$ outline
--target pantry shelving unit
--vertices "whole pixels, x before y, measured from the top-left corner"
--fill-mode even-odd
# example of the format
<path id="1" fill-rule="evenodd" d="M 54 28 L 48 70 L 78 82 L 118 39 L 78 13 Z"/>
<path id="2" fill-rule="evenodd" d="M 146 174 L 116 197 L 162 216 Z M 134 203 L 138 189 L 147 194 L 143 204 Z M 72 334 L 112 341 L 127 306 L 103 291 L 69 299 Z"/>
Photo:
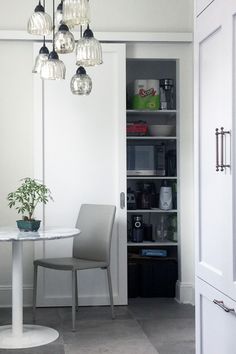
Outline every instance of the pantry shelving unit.
<path id="1" fill-rule="evenodd" d="M 156 192 L 156 203 L 155 208 L 145 209 L 136 208 L 138 209 L 127 210 L 128 232 L 127 231 L 128 238 L 127 242 L 128 252 L 128 292 L 132 292 L 131 297 L 133 296 L 133 289 L 135 286 L 130 279 L 136 277 L 133 273 L 134 259 L 137 260 L 143 249 L 149 249 L 166 250 L 167 256 L 164 260 L 169 260 L 178 263 L 178 237 L 179 229 L 178 225 L 179 213 L 178 192 L 179 194 L 178 159 L 178 136 L 179 132 L 178 123 L 178 109 L 168 110 L 139 110 L 130 108 L 131 104 L 129 100 L 126 114 L 127 120 L 127 124 L 139 121 L 143 121 L 149 124 L 171 125 L 175 125 L 175 134 L 170 136 L 151 136 L 150 134 L 143 136 L 127 136 L 127 146 L 136 144 L 145 145 L 157 145 L 164 144 L 166 152 L 174 150 L 176 154 L 176 171 L 175 175 L 168 175 L 167 169 L 164 176 L 152 175 L 154 176 L 139 176 L 127 175 L 127 188 L 130 188 L 135 194 L 135 189 L 138 183 L 152 184 Z M 175 107 L 177 107 L 176 98 L 176 62 L 173 60 L 132 60 L 127 60 L 127 97 L 132 97 L 132 86 L 135 79 L 153 78 L 160 79 L 165 77 L 172 78 L 175 83 L 174 101 Z M 152 224 L 152 241 L 144 239 L 143 242 L 132 242 L 132 217 L 136 215 L 142 215 L 144 224 Z M 159 193 L 160 187 L 163 181 L 167 181 L 168 185 L 173 186 L 172 190 L 176 189 L 175 204 L 171 210 L 161 210 L 159 207 Z M 160 221 L 164 217 L 165 219 L 166 235 L 163 240 L 158 239 L 157 234 Z M 152 257 L 153 261 L 161 262 L 160 257 Z M 176 229 L 173 231 L 172 221 L 176 220 Z M 137 276 L 136 282 L 141 281 Z M 142 263 L 146 261 L 140 258 Z M 142 73 L 139 69 L 142 68 Z"/>

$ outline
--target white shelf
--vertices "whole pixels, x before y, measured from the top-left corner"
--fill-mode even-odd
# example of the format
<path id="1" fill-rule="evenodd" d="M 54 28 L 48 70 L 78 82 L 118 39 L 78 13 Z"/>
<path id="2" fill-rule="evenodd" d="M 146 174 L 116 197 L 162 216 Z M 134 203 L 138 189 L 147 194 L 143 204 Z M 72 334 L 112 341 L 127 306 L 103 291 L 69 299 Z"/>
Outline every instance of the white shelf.
<path id="1" fill-rule="evenodd" d="M 161 115 L 166 114 L 164 115 L 175 114 L 177 113 L 177 110 L 132 110 L 128 109 L 126 112 L 128 113 L 126 114 L 148 114 Z"/>
<path id="2" fill-rule="evenodd" d="M 178 138 L 175 136 L 127 136 L 127 140 L 175 140 Z"/>
<path id="3" fill-rule="evenodd" d="M 178 243 L 176 242 L 171 241 L 155 242 L 143 241 L 145 242 L 137 243 L 133 242 L 129 242 L 128 241 L 127 246 L 133 247 L 138 246 L 149 246 L 147 247 L 155 246 L 153 247 L 158 246 L 178 246 Z"/>
<path id="4" fill-rule="evenodd" d="M 162 179 L 167 180 L 176 180 L 179 178 L 175 176 L 175 177 L 159 176 L 147 176 L 149 177 L 141 176 L 127 176 L 127 179 L 130 180 L 164 180 Z"/>
<path id="5" fill-rule="evenodd" d="M 177 213 L 177 209 L 166 210 L 158 209 L 137 209 L 135 210 L 127 210 L 127 213 Z"/>

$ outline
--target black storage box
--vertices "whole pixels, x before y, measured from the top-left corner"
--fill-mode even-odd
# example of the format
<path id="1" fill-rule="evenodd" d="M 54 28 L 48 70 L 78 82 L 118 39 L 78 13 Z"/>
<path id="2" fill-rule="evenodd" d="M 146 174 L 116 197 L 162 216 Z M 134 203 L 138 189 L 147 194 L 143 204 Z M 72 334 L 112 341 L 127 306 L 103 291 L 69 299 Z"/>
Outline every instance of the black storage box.
<path id="1" fill-rule="evenodd" d="M 137 297 L 175 297 L 175 288 L 178 277 L 177 260 L 175 259 L 157 259 L 145 257 L 145 259 L 141 257 L 140 258 L 136 257 L 135 261 L 133 260 L 128 263 L 128 298 Z"/>
<path id="2" fill-rule="evenodd" d="M 139 287 L 139 281 L 140 283 L 139 276 L 139 264 L 138 264 L 135 262 L 130 262 L 132 263 L 128 263 L 128 296 L 129 298 L 133 298 L 138 297 L 140 292 Z"/>
<path id="3" fill-rule="evenodd" d="M 176 260 L 156 260 L 145 263 L 140 264 L 140 297 L 175 297 L 175 290 L 176 282 L 178 278 L 177 269 L 177 264 Z"/>

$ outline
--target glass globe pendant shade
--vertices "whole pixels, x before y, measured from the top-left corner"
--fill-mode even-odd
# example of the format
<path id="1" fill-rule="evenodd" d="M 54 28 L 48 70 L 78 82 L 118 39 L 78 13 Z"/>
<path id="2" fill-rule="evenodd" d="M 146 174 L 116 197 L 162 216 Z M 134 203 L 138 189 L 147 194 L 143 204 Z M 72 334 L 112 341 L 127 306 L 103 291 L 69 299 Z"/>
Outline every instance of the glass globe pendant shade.
<path id="1" fill-rule="evenodd" d="M 41 69 L 41 77 L 42 79 L 55 80 L 65 79 L 66 68 L 65 67 L 64 63 L 60 60 L 59 59 L 58 55 L 54 50 L 49 54 L 48 59 L 44 64 Z"/>
<path id="2" fill-rule="evenodd" d="M 77 25 L 86 25 L 90 23 L 90 10 L 89 1 L 87 0 L 64 0 L 63 3 L 63 22 L 67 24 L 69 27 L 73 27 Z"/>
<path id="3" fill-rule="evenodd" d="M 42 67 L 48 59 L 49 52 L 48 48 L 44 44 L 41 48 L 37 57 L 36 57 L 34 66 L 32 72 L 35 73 L 41 73 L 41 69 Z"/>
<path id="4" fill-rule="evenodd" d="M 89 29 L 89 25 L 85 31 L 84 30 L 83 38 L 82 38 L 77 42 L 76 53 L 76 65 L 80 66 L 93 66 L 97 65 L 102 64 L 103 60 L 102 59 L 102 48 L 100 43 L 98 40 L 94 38 L 93 32 Z"/>
<path id="5" fill-rule="evenodd" d="M 57 53 L 59 53 L 64 54 L 73 52 L 75 46 L 75 42 L 73 34 L 70 32 L 68 26 L 64 24 L 61 24 L 58 31 L 55 35 L 55 41 L 54 39 L 55 45 L 55 49 Z"/>
<path id="6" fill-rule="evenodd" d="M 63 16 L 63 2 L 61 1 L 58 6 L 55 14 L 55 27 L 58 31 L 59 26 L 61 25 L 63 21 L 62 22 Z"/>
<path id="7" fill-rule="evenodd" d="M 76 74 L 72 77 L 70 86 L 71 88 L 72 93 L 76 95 L 89 95 L 92 89 L 92 82 L 91 78 L 87 75 L 86 71 L 83 67 L 79 67 L 76 72 Z"/>
<path id="8" fill-rule="evenodd" d="M 46 13 L 45 12 L 44 7 L 42 6 L 40 0 L 39 3 L 36 7 L 34 12 L 31 16 L 28 22 L 27 29 L 28 33 L 35 35 L 40 35 L 44 36 L 50 34 L 52 31 L 52 21 L 50 16 Z"/>

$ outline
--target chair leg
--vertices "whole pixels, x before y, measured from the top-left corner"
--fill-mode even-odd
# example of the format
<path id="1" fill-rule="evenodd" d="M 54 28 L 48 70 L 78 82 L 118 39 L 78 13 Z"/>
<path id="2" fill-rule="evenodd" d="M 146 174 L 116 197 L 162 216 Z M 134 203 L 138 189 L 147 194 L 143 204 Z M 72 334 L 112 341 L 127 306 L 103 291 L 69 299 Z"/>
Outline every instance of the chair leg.
<path id="1" fill-rule="evenodd" d="M 34 271 L 33 288 L 33 322 L 35 322 L 36 316 L 36 305 L 37 289 L 37 281 L 38 265 L 36 264 L 34 264 Z"/>
<path id="2" fill-rule="evenodd" d="M 110 267 L 107 267 L 107 272 L 108 284 L 109 290 L 110 302 L 112 317 L 113 320 L 115 318 L 114 307 L 113 300 L 113 296 L 112 285 L 111 278 Z"/>
<path id="3" fill-rule="evenodd" d="M 76 271 L 72 271 L 72 330 L 75 331 L 75 315 L 76 301 L 75 296 L 76 298 L 76 292 L 75 288 L 76 282 L 75 277 L 76 279 Z"/>
<path id="4" fill-rule="evenodd" d="M 75 271 L 75 293 L 76 307 L 76 311 L 77 313 L 79 309 L 78 304 L 78 284 L 77 275 L 77 271 Z"/>

